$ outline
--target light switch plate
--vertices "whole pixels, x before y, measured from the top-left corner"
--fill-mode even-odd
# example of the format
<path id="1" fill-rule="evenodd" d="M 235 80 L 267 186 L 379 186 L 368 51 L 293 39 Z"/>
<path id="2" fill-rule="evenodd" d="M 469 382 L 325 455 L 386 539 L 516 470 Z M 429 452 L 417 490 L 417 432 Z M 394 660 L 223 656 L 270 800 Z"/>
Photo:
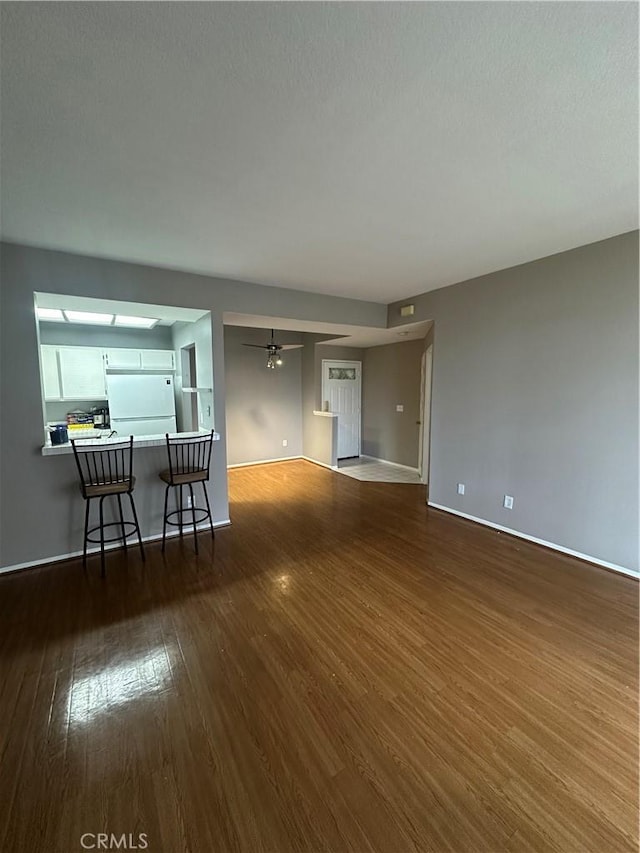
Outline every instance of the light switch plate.
<path id="1" fill-rule="evenodd" d="M 404 408 L 403 404 L 397 404 L 396 407 L 396 412 L 400 412 L 401 414 L 404 410 Z"/>

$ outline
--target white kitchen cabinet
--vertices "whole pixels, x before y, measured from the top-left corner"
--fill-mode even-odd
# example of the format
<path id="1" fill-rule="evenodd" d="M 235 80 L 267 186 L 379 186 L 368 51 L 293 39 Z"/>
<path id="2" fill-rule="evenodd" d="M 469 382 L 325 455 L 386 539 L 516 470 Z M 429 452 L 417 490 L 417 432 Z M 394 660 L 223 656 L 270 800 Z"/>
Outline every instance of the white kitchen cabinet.
<path id="1" fill-rule="evenodd" d="M 42 385 L 45 401 L 55 401 L 61 399 L 61 387 L 58 360 L 58 347 L 49 345 L 43 345 L 40 347 L 41 359 L 41 369 Z"/>
<path id="2" fill-rule="evenodd" d="M 93 400 L 106 399 L 106 389 L 105 368 L 102 349 L 98 348 L 69 346 L 71 347 L 58 347 L 58 354 L 60 371 L 62 398 L 66 400 Z"/>
<path id="3" fill-rule="evenodd" d="M 171 350 L 140 350 L 142 369 L 149 370 L 164 370 L 173 371 L 175 366 L 174 361 L 174 352 Z"/>
<path id="4" fill-rule="evenodd" d="M 105 362 L 107 369 L 119 369 L 138 370 L 142 368 L 141 357 L 141 351 L 136 349 L 114 348 L 105 350 Z"/>
<path id="5" fill-rule="evenodd" d="M 105 350 L 105 364 L 107 370 L 125 370 L 129 371 L 152 370 L 172 371 L 175 369 L 174 354 L 172 350 L 135 349 L 113 348 Z"/>

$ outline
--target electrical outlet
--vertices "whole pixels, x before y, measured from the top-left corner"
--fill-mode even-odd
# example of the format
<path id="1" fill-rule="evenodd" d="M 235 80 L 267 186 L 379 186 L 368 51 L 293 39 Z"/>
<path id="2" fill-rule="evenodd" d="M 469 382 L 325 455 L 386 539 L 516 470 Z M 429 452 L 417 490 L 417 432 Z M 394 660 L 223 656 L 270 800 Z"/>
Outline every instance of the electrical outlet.
<path id="1" fill-rule="evenodd" d="M 457 486 L 457 492 L 460 496 L 465 494 L 465 484 L 463 483 L 458 483 Z"/>
<path id="2" fill-rule="evenodd" d="M 396 412 L 402 413 L 404 412 L 404 408 L 403 404 L 397 404 L 396 407 Z"/>
<path id="3" fill-rule="evenodd" d="M 287 439 L 283 439 L 282 441 L 282 445 L 283 447 L 287 447 L 288 445 L 288 441 Z"/>
<path id="4" fill-rule="evenodd" d="M 503 507 L 507 509 L 513 509 L 514 498 L 512 496 L 508 495 L 504 495 Z"/>

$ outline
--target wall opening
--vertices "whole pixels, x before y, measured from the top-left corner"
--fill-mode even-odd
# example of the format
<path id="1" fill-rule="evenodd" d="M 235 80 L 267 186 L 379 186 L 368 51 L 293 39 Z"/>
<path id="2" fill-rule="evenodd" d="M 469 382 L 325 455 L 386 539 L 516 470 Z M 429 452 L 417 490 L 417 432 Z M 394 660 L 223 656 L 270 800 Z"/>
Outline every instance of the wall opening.
<path id="1" fill-rule="evenodd" d="M 183 389 L 191 388 L 196 389 L 198 385 L 196 354 L 196 350 L 195 343 L 181 348 L 182 374 L 182 379 Z M 199 427 L 199 417 L 198 394 L 192 391 L 189 395 L 188 403 L 184 410 L 186 422 L 184 426 L 185 431 L 197 431 Z"/>

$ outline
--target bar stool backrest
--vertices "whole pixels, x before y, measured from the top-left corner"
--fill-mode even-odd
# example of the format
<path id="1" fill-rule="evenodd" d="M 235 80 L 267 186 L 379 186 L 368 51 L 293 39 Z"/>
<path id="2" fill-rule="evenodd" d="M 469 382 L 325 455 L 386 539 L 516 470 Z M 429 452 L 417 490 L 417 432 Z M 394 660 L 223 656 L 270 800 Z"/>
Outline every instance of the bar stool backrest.
<path id="1" fill-rule="evenodd" d="M 205 471 L 207 480 L 209 477 L 210 460 L 212 450 L 213 430 L 207 435 L 201 435 L 190 437 L 171 437 L 166 433 L 169 468 L 171 479 L 180 474 L 188 474 Z"/>
<path id="2" fill-rule="evenodd" d="M 132 489 L 133 435 L 127 440 L 115 443 L 112 442 L 103 446 L 77 444 L 75 440 L 71 440 L 80 479 L 82 493 L 85 498 L 87 487 L 99 485 L 112 485 L 128 482 Z"/>

